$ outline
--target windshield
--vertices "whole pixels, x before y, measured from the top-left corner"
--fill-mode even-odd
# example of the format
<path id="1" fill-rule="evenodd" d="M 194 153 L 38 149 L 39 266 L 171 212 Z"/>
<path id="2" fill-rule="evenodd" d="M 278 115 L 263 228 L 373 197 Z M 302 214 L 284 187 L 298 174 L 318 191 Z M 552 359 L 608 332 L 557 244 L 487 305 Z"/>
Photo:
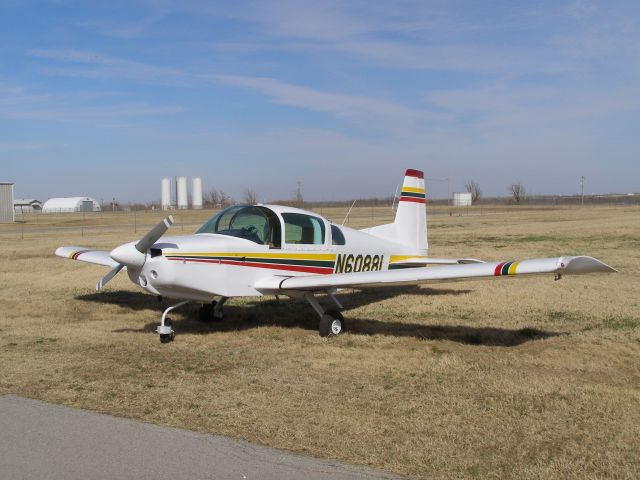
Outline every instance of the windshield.
<path id="1" fill-rule="evenodd" d="M 195 234 L 208 233 L 226 235 L 249 240 L 259 244 L 266 244 L 273 248 L 280 248 L 280 223 L 278 218 L 275 213 L 265 207 L 240 205 L 231 207 L 221 211 L 204 224 Z"/>

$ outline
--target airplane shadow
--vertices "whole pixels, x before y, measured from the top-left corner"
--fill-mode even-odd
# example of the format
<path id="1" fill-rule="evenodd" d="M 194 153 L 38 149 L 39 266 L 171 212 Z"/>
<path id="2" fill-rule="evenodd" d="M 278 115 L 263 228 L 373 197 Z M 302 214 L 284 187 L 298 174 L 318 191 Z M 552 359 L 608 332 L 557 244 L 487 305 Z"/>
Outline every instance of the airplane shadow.
<path id="1" fill-rule="evenodd" d="M 266 326 L 275 326 L 285 328 L 301 328 L 312 331 L 317 331 L 318 325 L 317 315 L 304 300 L 260 298 L 254 301 L 241 305 L 234 305 L 231 300 L 225 307 L 225 321 L 206 323 L 198 321 L 198 304 L 188 305 L 170 314 L 177 333 L 212 334 L 218 332 L 241 331 Z M 512 329 L 492 327 L 475 327 L 467 325 L 426 325 L 397 321 L 352 317 L 346 312 L 346 332 L 365 335 L 385 335 L 399 337 L 410 337 L 425 340 L 447 340 L 469 345 L 512 347 L 534 340 L 550 338 L 564 333 L 547 331 L 532 328 Z M 396 287 L 396 288 L 362 291 L 355 295 L 342 293 L 337 297 L 349 308 L 354 308 L 402 294 L 431 295 L 460 295 L 470 292 L 465 290 Z M 141 310 L 151 309 L 159 312 L 166 306 L 166 302 L 159 303 L 155 297 L 139 292 L 115 291 L 82 295 L 75 298 L 83 301 L 114 304 L 126 308 Z M 114 329 L 114 333 L 135 332 L 142 333 L 155 332 L 160 315 L 158 319 L 139 328 Z"/>

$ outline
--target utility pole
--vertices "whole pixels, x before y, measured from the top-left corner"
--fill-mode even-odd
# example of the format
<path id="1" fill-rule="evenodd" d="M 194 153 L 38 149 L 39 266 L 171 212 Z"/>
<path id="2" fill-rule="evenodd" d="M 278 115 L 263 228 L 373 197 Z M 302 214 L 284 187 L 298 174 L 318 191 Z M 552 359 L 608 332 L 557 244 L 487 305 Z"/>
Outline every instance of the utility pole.
<path id="1" fill-rule="evenodd" d="M 581 205 L 584 206 L 584 188 L 585 176 L 581 176 Z"/>

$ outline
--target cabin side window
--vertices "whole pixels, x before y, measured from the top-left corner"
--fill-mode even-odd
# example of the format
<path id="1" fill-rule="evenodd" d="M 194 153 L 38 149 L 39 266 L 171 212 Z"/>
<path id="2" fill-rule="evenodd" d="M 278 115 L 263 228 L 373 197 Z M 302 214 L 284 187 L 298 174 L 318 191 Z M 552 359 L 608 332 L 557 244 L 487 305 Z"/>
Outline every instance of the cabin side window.
<path id="1" fill-rule="evenodd" d="M 308 215 L 295 213 L 282 213 L 285 226 L 285 242 L 289 244 L 323 245 L 325 240 L 325 225 L 322 219 Z"/>
<path id="2" fill-rule="evenodd" d="M 332 224 L 331 226 L 332 240 L 332 245 L 346 245 L 346 240 L 342 231 L 338 226 Z"/>

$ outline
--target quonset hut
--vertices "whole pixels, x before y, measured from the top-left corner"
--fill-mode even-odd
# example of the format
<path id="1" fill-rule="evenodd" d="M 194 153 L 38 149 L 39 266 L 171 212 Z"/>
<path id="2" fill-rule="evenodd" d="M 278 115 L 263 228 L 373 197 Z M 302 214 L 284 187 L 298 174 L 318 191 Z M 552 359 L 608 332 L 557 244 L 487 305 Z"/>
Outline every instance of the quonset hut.
<path id="1" fill-rule="evenodd" d="M 42 213 L 62 213 L 85 212 L 96 212 L 101 211 L 100 204 L 95 199 L 88 197 L 65 197 L 61 198 L 51 198 L 45 202 L 42 208 Z"/>

